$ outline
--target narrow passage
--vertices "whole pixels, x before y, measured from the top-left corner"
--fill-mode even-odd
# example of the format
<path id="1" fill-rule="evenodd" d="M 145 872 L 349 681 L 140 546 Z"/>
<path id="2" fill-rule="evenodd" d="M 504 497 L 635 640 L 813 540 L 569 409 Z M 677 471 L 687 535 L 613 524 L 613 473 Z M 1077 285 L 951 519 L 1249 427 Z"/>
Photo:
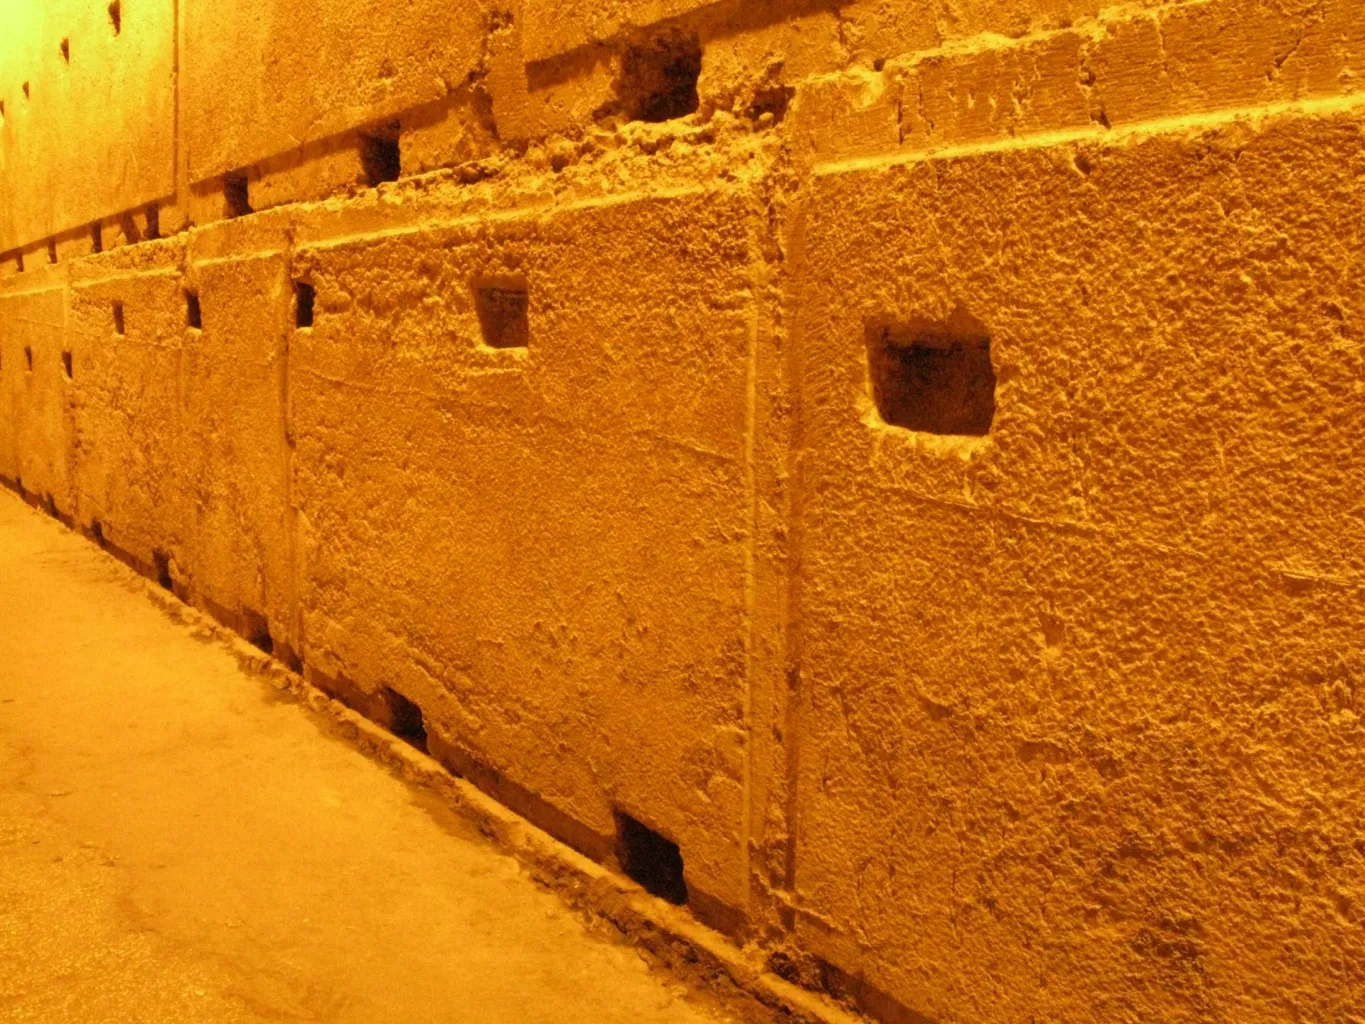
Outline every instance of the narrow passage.
<path id="1" fill-rule="evenodd" d="M 725 1018 L 646 966 L 634 950 L 595 934 L 459 818 L 317 726 L 303 709 L 240 670 L 229 653 L 158 610 L 123 566 L 11 495 L 0 491 L 0 1022 L 354 1022 L 358 1024 L 637 1022 L 696 1024 Z"/>

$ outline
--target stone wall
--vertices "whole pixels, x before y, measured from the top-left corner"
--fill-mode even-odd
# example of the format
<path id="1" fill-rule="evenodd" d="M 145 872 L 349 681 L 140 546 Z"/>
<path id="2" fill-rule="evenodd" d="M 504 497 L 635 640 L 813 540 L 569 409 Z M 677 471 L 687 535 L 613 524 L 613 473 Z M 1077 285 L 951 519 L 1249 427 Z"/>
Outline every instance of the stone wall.
<path id="1" fill-rule="evenodd" d="M 624 869 L 738 941 L 758 943 L 775 971 L 891 1021 L 1364 1021 L 1365 640 L 1365 23 L 1354 0 L 1215 0 L 1102 8 L 1093 0 L 525 0 L 520 4 L 68 1 L 14 4 L 0 57 L 0 479 L 435 756 L 575 848 Z"/>

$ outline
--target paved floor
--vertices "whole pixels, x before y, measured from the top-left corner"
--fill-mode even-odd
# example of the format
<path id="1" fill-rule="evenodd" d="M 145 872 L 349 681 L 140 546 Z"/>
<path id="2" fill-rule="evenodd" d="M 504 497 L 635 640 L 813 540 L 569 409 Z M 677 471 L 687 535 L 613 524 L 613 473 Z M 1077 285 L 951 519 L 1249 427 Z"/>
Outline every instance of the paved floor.
<path id="1" fill-rule="evenodd" d="M 226 650 L 195 638 L 146 599 L 113 560 L 6 492 L 0 492 L 0 1021 L 85 1022 L 298 1021 L 425 1024 L 437 1022 L 714 1022 L 715 1012 L 687 999 L 681 987 L 650 971 L 632 949 L 589 934 L 575 917 L 457 818 L 316 726 L 304 711 L 240 670 Z"/>

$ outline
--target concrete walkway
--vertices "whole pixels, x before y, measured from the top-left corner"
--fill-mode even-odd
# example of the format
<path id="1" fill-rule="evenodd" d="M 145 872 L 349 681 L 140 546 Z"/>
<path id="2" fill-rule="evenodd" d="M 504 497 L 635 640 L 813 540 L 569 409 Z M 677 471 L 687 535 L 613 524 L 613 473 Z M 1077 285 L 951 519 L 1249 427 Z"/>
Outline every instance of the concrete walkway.
<path id="1" fill-rule="evenodd" d="M 512 860 L 481 841 L 469 826 L 314 724 L 305 712 L 241 670 L 221 646 L 200 641 L 149 602 L 112 558 L 0 491 L 0 1020 L 45 1022 L 315 1021 L 366 1024 L 432 1022 L 698 1022 L 724 1019 L 717 1010 L 687 999 L 680 986 L 650 971 L 634 950 L 591 934 L 555 897 L 538 889 Z"/>

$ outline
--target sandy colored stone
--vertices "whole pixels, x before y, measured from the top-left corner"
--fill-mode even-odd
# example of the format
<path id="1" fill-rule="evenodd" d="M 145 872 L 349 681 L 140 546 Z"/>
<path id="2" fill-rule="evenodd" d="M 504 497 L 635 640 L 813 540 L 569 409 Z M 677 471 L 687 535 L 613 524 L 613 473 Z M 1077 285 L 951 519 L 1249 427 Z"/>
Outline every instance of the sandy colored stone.
<path id="1" fill-rule="evenodd" d="M 344 675 L 368 690 L 392 685 L 427 709 L 430 726 L 611 842 L 614 806 L 648 823 L 684 847 L 689 884 L 733 906 L 743 904 L 742 823 L 743 607 L 745 509 L 742 438 L 748 336 L 740 194 L 700 194 L 597 206 L 504 222 L 491 231 L 475 223 L 304 253 L 302 266 L 317 286 L 317 321 L 295 344 L 291 383 L 302 602 L 308 659 L 327 675 Z M 482 341 L 473 289 L 502 281 L 524 283 L 530 300 L 528 348 L 491 351 Z M 690 583 L 683 591 L 651 567 L 667 564 Z M 633 724 L 646 715 L 660 724 L 647 738 Z M 600 245 L 604 236 L 634 247 L 629 255 Z M 405 595 L 390 605 L 382 592 Z"/>
<path id="2" fill-rule="evenodd" d="M 115 34 L 105 3 L 63 3 L 15 3 L 6 6 L 4 40 L 0 47 L 0 193 L 0 249 L 27 244 L 169 196 L 174 192 L 173 155 L 175 144 L 174 41 L 174 4 L 169 0 L 137 0 Z M 65 39 L 69 61 L 59 47 Z"/>
<path id="3" fill-rule="evenodd" d="M 349 129 L 388 120 L 402 110 L 438 100 L 476 69 L 481 58 L 484 14 L 481 4 L 357 5 L 349 0 L 313 0 L 304 10 L 289 0 L 267 4 L 223 4 L 208 0 L 187 0 L 183 11 L 185 136 L 191 182 L 242 168 Z"/>
<path id="4" fill-rule="evenodd" d="M 1361 379 L 1360 343 L 1365 22 L 1352 0 L 1098 5 L 1091 0 L 526 2 L 385 11 L 328 0 L 293 6 L 188 3 L 175 30 L 180 85 L 173 196 L 137 200 L 126 175 L 87 222 L 0 232 L 0 476 L 199 608 L 302 668 L 307 678 L 390 730 L 420 714 L 432 756 L 609 871 L 625 870 L 623 815 L 679 846 L 690 911 L 789 982 L 827 991 L 885 1020 L 950 1022 L 1364 1020 L 1358 906 L 1365 875 L 1351 830 L 1360 817 Z M 0 216 L 43 217 L 82 190 L 85 171 L 41 158 L 41 202 L 0 191 Z M 18 46 L 0 48 L 0 92 L 11 98 L 25 61 L 57 59 L 48 22 L 25 7 Z M 52 85 L 34 76 L 34 108 L 0 125 L 0 179 L 34 154 L 16 133 Z M 313 322 L 298 319 L 299 287 L 313 288 Z"/>
<path id="5" fill-rule="evenodd" d="M 1351 341 L 1363 281 L 1346 252 L 1360 236 L 1361 121 L 1345 116 L 1146 139 L 1123 147 L 1037 149 L 944 161 L 917 161 L 819 177 L 811 203 L 802 319 L 804 439 L 802 674 L 797 880 L 801 939 L 935 1021 L 1274 1018 L 1286 999 L 1346 1018 L 1365 996 L 1349 965 L 1362 955 L 1351 907 L 1363 867 L 1348 825 L 1361 814 L 1357 621 L 1360 614 L 1360 351 Z M 990 439 L 948 447 L 875 422 L 861 347 L 868 318 L 946 317 L 959 305 L 985 320 L 1001 385 Z"/>
<path id="6" fill-rule="evenodd" d="M 242 672 L 232 654 L 156 609 L 108 556 L 0 493 L 0 574 L 9 583 L 0 599 L 0 655 L 6 666 L 0 697 L 0 1012 L 4 1020 L 259 1022 L 291 1017 L 369 1024 L 412 1021 L 701 1022 L 731 1019 L 647 967 L 632 948 L 592 930 L 450 810 L 361 755 L 256 676 Z"/>

